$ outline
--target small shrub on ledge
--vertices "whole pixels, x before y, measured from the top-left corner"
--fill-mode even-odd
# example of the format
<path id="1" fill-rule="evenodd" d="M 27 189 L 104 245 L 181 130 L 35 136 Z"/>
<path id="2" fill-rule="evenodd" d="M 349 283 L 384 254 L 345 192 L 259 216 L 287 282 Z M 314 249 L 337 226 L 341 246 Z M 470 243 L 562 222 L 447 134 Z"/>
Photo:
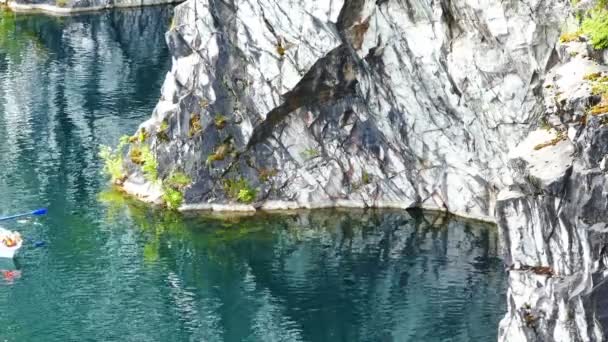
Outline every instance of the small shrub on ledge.
<path id="1" fill-rule="evenodd" d="M 164 188 L 162 197 L 163 201 L 167 207 L 167 208 L 171 209 L 176 210 L 180 207 L 183 202 L 183 194 L 178 190 L 177 190 L 170 188 Z"/>
<path id="2" fill-rule="evenodd" d="M 192 114 L 189 121 L 190 126 L 189 131 L 189 136 L 192 137 L 196 135 L 202 131 L 202 127 L 199 114 Z"/>
<path id="3" fill-rule="evenodd" d="M 173 188 L 180 190 L 191 184 L 192 180 L 189 176 L 182 172 L 173 172 L 164 182 L 165 185 L 170 187 Z"/>
<path id="4" fill-rule="evenodd" d="M 168 177 L 163 182 L 163 194 L 162 198 L 166 206 L 170 209 L 178 209 L 181 205 L 183 201 L 183 189 L 192 183 L 191 177 L 182 172 L 174 172 Z"/>
<path id="5" fill-rule="evenodd" d="M 248 204 L 253 202 L 257 195 L 257 190 L 252 187 L 245 179 L 241 178 L 237 180 L 230 179 L 224 180 L 224 189 L 227 195 L 238 202 L 244 203 Z"/>
<path id="6" fill-rule="evenodd" d="M 170 140 L 168 133 L 169 127 L 167 120 L 163 120 L 160 125 L 157 131 L 156 136 L 158 141 L 161 142 L 169 142 Z"/>
<path id="7" fill-rule="evenodd" d="M 221 115 L 217 115 L 214 120 L 214 123 L 217 129 L 222 129 L 226 126 L 227 120 L 227 118 L 223 115 L 219 114 Z"/>
<path id="8" fill-rule="evenodd" d="M 141 149 L 142 172 L 143 172 L 144 176 L 148 181 L 152 182 L 156 182 L 158 179 L 158 170 L 157 172 L 158 163 L 156 158 L 153 154 L 148 146 L 143 146 Z"/>
<path id="9" fill-rule="evenodd" d="M 109 175 L 112 183 L 117 184 L 122 184 L 126 176 L 123 167 L 124 160 L 123 159 L 123 152 L 124 148 L 128 145 L 129 141 L 129 136 L 122 136 L 119 144 L 115 150 L 107 146 L 100 146 L 99 157 L 104 161 L 104 165 L 103 169 L 105 173 Z"/>
<path id="10" fill-rule="evenodd" d="M 130 158 L 133 163 L 139 165 L 143 165 L 144 163 L 144 161 L 142 157 L 142 153 L 141 148 L 137 147 L 139 146 L 135 146 L 131 148 L 130 154 Z"/>
<path id="11" fill-rule="evenodd" d="M 589 36 L 591 43 L 595 50 L 600 50 L 608 48 L 608 10 L 602 8 L 598 8 L 590 12 L 588 17 L 583 20 L 582 25 L 582 29 L 583 33 Z"/>
<path id="12" fill-rule="evenodd" d="M 227 155 L 231 152 L 231 145 L 227 143 L 224 143 L 219 146 L 218 146 L 214 152 L 214 153 L 210 154 L 207 159 L 207 164 L 211 164 L 216 161 L 221 161 L 225 159 Z"/>

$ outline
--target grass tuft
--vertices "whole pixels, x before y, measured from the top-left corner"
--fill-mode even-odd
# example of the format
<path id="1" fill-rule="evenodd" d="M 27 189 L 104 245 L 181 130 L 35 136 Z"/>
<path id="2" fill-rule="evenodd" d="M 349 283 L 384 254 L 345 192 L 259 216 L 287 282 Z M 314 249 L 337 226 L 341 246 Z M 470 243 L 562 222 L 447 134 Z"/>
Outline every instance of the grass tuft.
<path id="1" fill-rule="evenodd" d="M 301 156 L 305 159 L 311 159 L 320 155 L 320 153 L 317 149 L 313 148 L 308 148 L 301 153 Z"/>
<path id="2" fill-rule="evenodd" d="M 199 114 L 192 114 L 189 121 L 190 126 L 189 131 L 189 136 L 192 137 L 196 135 L 202 131 L 202 127 Z"/>
<path id="3" fill-rule="evenodd" d="M 158 141 L 161 142 L 169 142 L 170 138 L 168 133 L 169 127 L 167 120 L 163 120 L 160 125 L 157 131 L 156 136 Z"/>
<path id="4" fill-rule="evenodd" d="M 589 16 L 584 19 L 582 23 L 582 32 L 588 36 L 592 45 L 596 50 L 600 50 L 608 48 L 608 10 L 600 7 L 596 9 L 589 12 Z"/>
<path id="5" fill-rule="evenodd" d="M 104 162 L 103 171 L 110 176 L 111 180 L 114 184 L 122 184 L 126 176 L 125 171 L 123 167 L 124 160 L 123 159 L 124 148 L 128 145 L 129 141 L 129 136 L 122 136 L 118 145 L 115 150 L 108 146 L 100 146 L 99 156 Z"/>
<path id="6" fill-rule="evenodd" d="M 192 183 L 191 177 L 182 172 L 172 172 L 163 182 L 163 194 L 162 198 L 167 208 L 172 209 L 178 209 L 183 202 L 183 189 Z"/>
<path id="7" fill-rule="evenodd" d="M 226 128 L 225 127 L 227 123 L 227 119 L 224 115 L 218 114 L 214 119 L 214 123 L 216 128 L 220 130 L 224 128 Z"/>
<path id="8" fill-rule="evenodd" d="M 172 188 L 181 190 L 182 189 L 191 184 L 192 180 L 189 176 L 182 172 L 174 172 L 164 181 L 164 185 L 165 185 Z"/>
<path id="9" fill-rule="evenodd" d="M 224 189 L 227 195 L 231 198 L 239 202 L 246 203 L 250 203 L 254 201 L 257 195 L 257 190 L 252 187 L 245 179 L 241 178 L 237 180 L 228 179 L 224 181 Z"/>
<path id="10" fill-rule="evenodd" d="M 141 151 L 142 171 L 146 179 L 151 182 L 155 182 L 158 181 L 158 173 L 157 169 L 158 167 L 158 163 L 156 158 L 148 146 L 141 147 Z"/>
<path id="11" fill-rule="evenodd" d="M 169 188 L 164 188 L 162 198 L 167 208 L 175 210 L 179 208 L 183 202 L 183 195 L 181 191 L 175 189 Z"/>
<path id="12" fill-rule="evenodd" d="M 207 164 L 211 164 L 216 161 L 221 161 L 225 159 L 227 155 L 231 152 L 232 148 L 230 144 L 226 143 L 224 143 L 219 146 L 218 146 L 214 152 L 214 153 L 210 154 L 207 159 Z"/>

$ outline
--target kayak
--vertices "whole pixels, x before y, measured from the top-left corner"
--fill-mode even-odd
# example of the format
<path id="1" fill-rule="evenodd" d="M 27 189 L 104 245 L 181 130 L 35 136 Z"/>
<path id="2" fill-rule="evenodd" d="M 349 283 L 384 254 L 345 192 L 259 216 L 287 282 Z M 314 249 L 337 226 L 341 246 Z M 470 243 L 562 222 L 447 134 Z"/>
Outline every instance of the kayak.
<path id="1" fill-rule="evenodd" d="M 0 227 L 0 258 L 13 258 L 15 254 L 21 247 L 23 242 L 21 237 L 18 232 L 13 232 L 4 228 Z"/>

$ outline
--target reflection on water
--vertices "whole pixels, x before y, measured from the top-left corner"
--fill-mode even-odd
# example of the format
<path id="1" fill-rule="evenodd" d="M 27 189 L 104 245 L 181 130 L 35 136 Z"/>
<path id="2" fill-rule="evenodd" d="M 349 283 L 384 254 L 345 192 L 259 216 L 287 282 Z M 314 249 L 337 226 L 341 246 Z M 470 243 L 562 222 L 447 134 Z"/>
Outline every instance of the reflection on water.
<path id="1" fill-rule="evenodd" d="M 318 211 L 278 215 L 259 215 L 231 220 L 195 216 L 187 217 L 148 210 L 140 206 L 108 203 L 106 220 L 125 225 L 132 221 L 141 229 L 141 268 L 163 268 L 170 291 L 170 305 L 187 324 L 180 332 L 193 340 L 261 341 L 274 340 L 300 341 L 483 341 L 495 339 L 497 322 L 503 312 L 504 275 L 497 255 L 497 237 L 493 227 L 456 220 L 443 220 L 430 214 L 400 212 Z"/>
<path id="2" fill-rule="evenodd" d="M 53 18 L 41 16 L 17 16 L 8 13 L 0 17 L 1 36 L 0 44 L 0 160 L 0 193 L 9 194 L 0 199 L 0 208 L 7 212 L 47 204 L 67 213 L 91 201 L 87 194 L 98 189 L 104 180 L 97 176 L 99 172 L 97 153 L 99 144 L 112 144 L 123 134 L 134 131 L 138 124 L 149 116 L 154 106 L 170 61 L 164 40 L 164 30 L 173 10 L 167 6 L 141 10 L 126 10 L 66 18 Z"/>
<path id="3" fill-rule="evenodd" d="M 0 340 L 19 341 L 485 341 L 495 339 L 497 324 L 504 310 L 505 277 L 497 256 L 496 229 L 481 224 L 401 212 L 322 211 L 291 214 L 221 219 L 156 211 L 108 190 L 97 155 L 98 144 L 113 144 L 121 135 L 131 133 L 152 111 L 170 61 L 163 38 L 171 16 L 171 7 L 157 7 L 57 19 L 48 17 L 3 15 L 0 20 L 0 189 L 0 213 L 15 213 L 48 205 L 50 212 L 46 218 L 10 223 L 7 228 L 21 231 L 27 240 L 15 265 L 0 264 L 0 307 L 10 309 L 0 310 Z"/>

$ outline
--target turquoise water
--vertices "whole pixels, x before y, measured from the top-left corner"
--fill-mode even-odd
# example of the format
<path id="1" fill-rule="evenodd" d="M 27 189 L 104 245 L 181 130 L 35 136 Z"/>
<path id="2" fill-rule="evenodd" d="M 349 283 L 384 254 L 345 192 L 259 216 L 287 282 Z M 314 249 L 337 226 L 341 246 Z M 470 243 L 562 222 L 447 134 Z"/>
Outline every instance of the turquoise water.
<path id="1" fill-rule="evenodd" d="M 51 213 L 44 218 L 8 223 L 6 227 L 20 230 L 27 240 L 15 263 L 0 262 L 0 341 L 490 341 L 496 338 L 498 321 L 505 311 L 504 292 L 507 281 L 497 254 L 497 236 L 494 226 L 440 217 L 429 213 L 394 211 L 321 211 L 250 217 L 208 217 L 161 212 L 127 200 L 108 189 L 96 154 L 100 144 L 114 144 L 122 134 L 132 133 L 140 122 L 150 115 L 171 62 L 163 40 L 171 17 L 171 9 L 159 7 L 56 19 L 40 16 L 1 17 L 0 28 L 0 212 L 6 214 L 47 205 Z"/>

